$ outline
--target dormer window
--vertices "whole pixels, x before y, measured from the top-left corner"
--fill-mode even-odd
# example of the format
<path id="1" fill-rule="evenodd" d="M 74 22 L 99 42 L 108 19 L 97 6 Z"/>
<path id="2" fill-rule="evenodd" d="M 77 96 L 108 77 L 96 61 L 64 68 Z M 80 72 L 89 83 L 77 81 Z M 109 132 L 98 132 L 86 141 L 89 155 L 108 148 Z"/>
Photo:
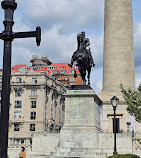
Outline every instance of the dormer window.
<path id="1" fill-rule="evenodd" d="M 66 70 L 60 70 L 60 74 L 65 74 Z"/>
<path id="2" fill-rule="evenodd" d="M 63 66 L 61 67 L 59 68 L 61 69 L 65 69 L 65 67 Z"/>

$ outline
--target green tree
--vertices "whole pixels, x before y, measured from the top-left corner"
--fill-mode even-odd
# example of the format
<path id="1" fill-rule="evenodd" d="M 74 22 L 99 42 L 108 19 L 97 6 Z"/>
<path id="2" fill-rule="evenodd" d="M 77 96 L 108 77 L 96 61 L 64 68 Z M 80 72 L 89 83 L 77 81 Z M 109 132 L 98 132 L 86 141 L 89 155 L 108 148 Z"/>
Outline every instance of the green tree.
<path id="1" fill-rule="evenodd" d="M 122 155 L 124 154 L 118 154 L 114 155 L 107 158 L 141 158 L 139 156 L 130 154 Z"/>
<path id="2" fill-rule="evenodd" d="M 137 121 L 141 123 L 141 83 L 139 86 L 137 90 L 133 90 L 130 88 L 126 90 L 123 86 L 122 83 L 120 87 L 121 89 L 122 94 L 123 92 L 123 96 L 127 105 L 127 111 L 128 111 L 130 115 L 134 116 L 136 120 Z"/>

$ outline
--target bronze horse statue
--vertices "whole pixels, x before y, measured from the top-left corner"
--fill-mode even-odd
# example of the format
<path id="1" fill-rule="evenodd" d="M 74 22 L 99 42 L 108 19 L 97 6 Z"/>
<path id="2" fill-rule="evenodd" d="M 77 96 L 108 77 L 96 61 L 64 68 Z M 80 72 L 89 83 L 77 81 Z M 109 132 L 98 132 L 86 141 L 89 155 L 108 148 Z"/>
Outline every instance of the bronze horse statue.
<path id="1" fill-rule="evenodd" d="M 71 67 L 73 66 L 73 64 L 78 67 L 79 70 L 83 81 L 83 84 L 86 85 L 86 70 L 87 72 L 88 85 L 90 85 L 90 78 L 91 68 L 95 66 L 93 58 L 91 54 L 91 53 L 90 49 L 86 49 L 88 48 L 86 47 L 90 45 L 89 40 L 88 38 L 85 38 L 85 32 L 82 32 L 78 34 L 77 37 L 78 48 L 77 49 L 74 53 L 71 60 L 71 64 L 68 65 Z M 75 79 L 77 76 L 76 71 L 75 69 L 74 75 Z"/>

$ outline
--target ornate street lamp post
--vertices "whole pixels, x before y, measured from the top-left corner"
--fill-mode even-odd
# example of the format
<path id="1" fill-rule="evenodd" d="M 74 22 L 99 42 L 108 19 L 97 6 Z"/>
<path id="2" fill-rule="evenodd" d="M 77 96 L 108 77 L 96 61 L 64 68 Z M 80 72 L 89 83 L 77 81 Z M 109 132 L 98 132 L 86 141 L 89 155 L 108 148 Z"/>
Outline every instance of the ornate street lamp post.
<path id="1" fill-rule="evenodd" d="M 127 131 L 129 134 L 130 130 L 131 122 L 126 122 L 127 124 Z"/>
<path id="2" fill-rule="evenodd" d="M 2 84 L 2 88 L 1 105 L 0 124 L 0 158 L 7 158 L 8 139 L 8 135 L 9 117 L 9 111 L 10 93 L 10 86 L 11 68 L 11 58 L 12 46 L 12 42 L 15 38 L 19 38 L 36 37 L 37 46 L 41 45 L 40 44 L 41 38 L 41 28 L 39 27 L 36 28 L 36 31 L 28 32 L 20 32 L 14 33 L 13 30 L 14 21 L 13 20 L 14 10 L 16 10 L 17 6 L 17 2 L 16 4 L 15 0 L 5 0 L 3 1 L 2 1 L 1 5 L 5 12 L 5 18 L 3 22 L 4 26 L 4 30 L 1 34 L 0 32 L 0 40 L 1 38 L 4 42 L 4 46 L 3 63 L 3 67 Z"/>
<path id="3" fill-rule="evenodd" d="M 118 154 L 116 146 L 116 109 L 119 102 L 119 100 L 115 95 L 112 99 L 111 97 L 111 103 L 113 107 L 114 113 L 114 150 L 113 154 Z"/>

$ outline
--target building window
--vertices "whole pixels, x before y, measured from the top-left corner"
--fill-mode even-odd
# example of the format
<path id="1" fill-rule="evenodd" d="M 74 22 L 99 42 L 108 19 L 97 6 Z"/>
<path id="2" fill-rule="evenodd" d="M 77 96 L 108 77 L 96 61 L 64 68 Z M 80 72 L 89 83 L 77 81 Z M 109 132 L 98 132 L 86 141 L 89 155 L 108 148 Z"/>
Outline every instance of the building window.
<path id="1" fill-rule="evenodd" d="M 21 96 L 22 96 L 22 89 L 18 89 L 20 90 L 15 90 L 15 95 L 16 97 Z"/>
<path id="2" fill-rule="evenodd" d="M 20 130 L 19 125 L 20 124 L 14 124 L 14 131 L 19 131 Z"/>
<path id="3" fill-rule="evenodd" d="M 70 81 L 74 81 L 74 78 L 70 78 Z"/>
<path id="4" fill-rule="evenodd" d="M 32 120 L 36 119 L 36 112 L 31 112 L 30 120 L 31 119 Z"/>
<path id="5" fill-rule="evenodd" d="M 31 92 L 31 96 L 37 96 L 37 90 L 36 89 L 32 89 Z"/>
<path id="6" fill-rule="evenodd" d="M 34 70 L 42 69 L 41 68 L 41 66 L 35 66 L 31 68 Z"/>
<path id="7" fill-rule="evenodd" d="M 30 131 L 35 131 L 35 124 L 30 124 Z"/>
<path id="8" fill-rule="evenodd" d="M 22 81 L 22 79 L 20 78 L 16 78 L 16 82 L 19 83 L 23 82 Z"/>
<path id="9" fill-rule="evenodd" d="M 22 68 L 18 68 L 18 69 L 20 72 L 28 70 L 27 69 L 27 67 L 20 67 Z"/>
<path id="10" fill-rule="evenodd" d="M 55 69 L 57 67 L 53 66 L 52 67 L 50 66 L 46 68 L 49 69 Z"/>
<path id="11" fill-rule="evenodd" d="M 17 146 L 15 145 L 20 145 L 20 139 L 15 139 L 14 138 L 13 145 Z"/>
<path id="12" fill-rule="evenodd" d="M 64 69 L 66 67 L 63 66 L 61 67 L 60 68 L 60 69 Z"/>
<path id="13" fill-rule="evenodd" d="M 60 70 L 60 74 L 65 74 L 66 70 Z"/>
<path id="14" fill-rule="evenodd" d="M 51 75 L 53 75 L 57 74 L 57 71 L 51 71 Z"/>
<path id="15" fill-rule="evenodd" d="M 24 144 L 25 140 L 24 142 L 24 139 L 21 139 L 21 144 Z"/>
<path id="16" fill-rule="evenodd" d="M 14 112 L 14 118 L 21 118 L 21 112 Z"/>
<path id="17" fill-rule="evenodd" d="M 15 101 L 15 108 L 21 108 L 21 106 L 22 102 L 20 101 Z"/>
<path id="18" fill-rule="evenodd" d="M 31 101 L 31 108 L 36 108 L 36 101 Z"/>
<path id="19" fill-rule="evenodd" d="M 69 74 L 74 74 L 74 70 L 69 70 Z"/>
<path id="20" fill-rule="evenodd" d="M 32 83 L 36 84 L 37 82 L 37 78 L 32 78 Z"/>

